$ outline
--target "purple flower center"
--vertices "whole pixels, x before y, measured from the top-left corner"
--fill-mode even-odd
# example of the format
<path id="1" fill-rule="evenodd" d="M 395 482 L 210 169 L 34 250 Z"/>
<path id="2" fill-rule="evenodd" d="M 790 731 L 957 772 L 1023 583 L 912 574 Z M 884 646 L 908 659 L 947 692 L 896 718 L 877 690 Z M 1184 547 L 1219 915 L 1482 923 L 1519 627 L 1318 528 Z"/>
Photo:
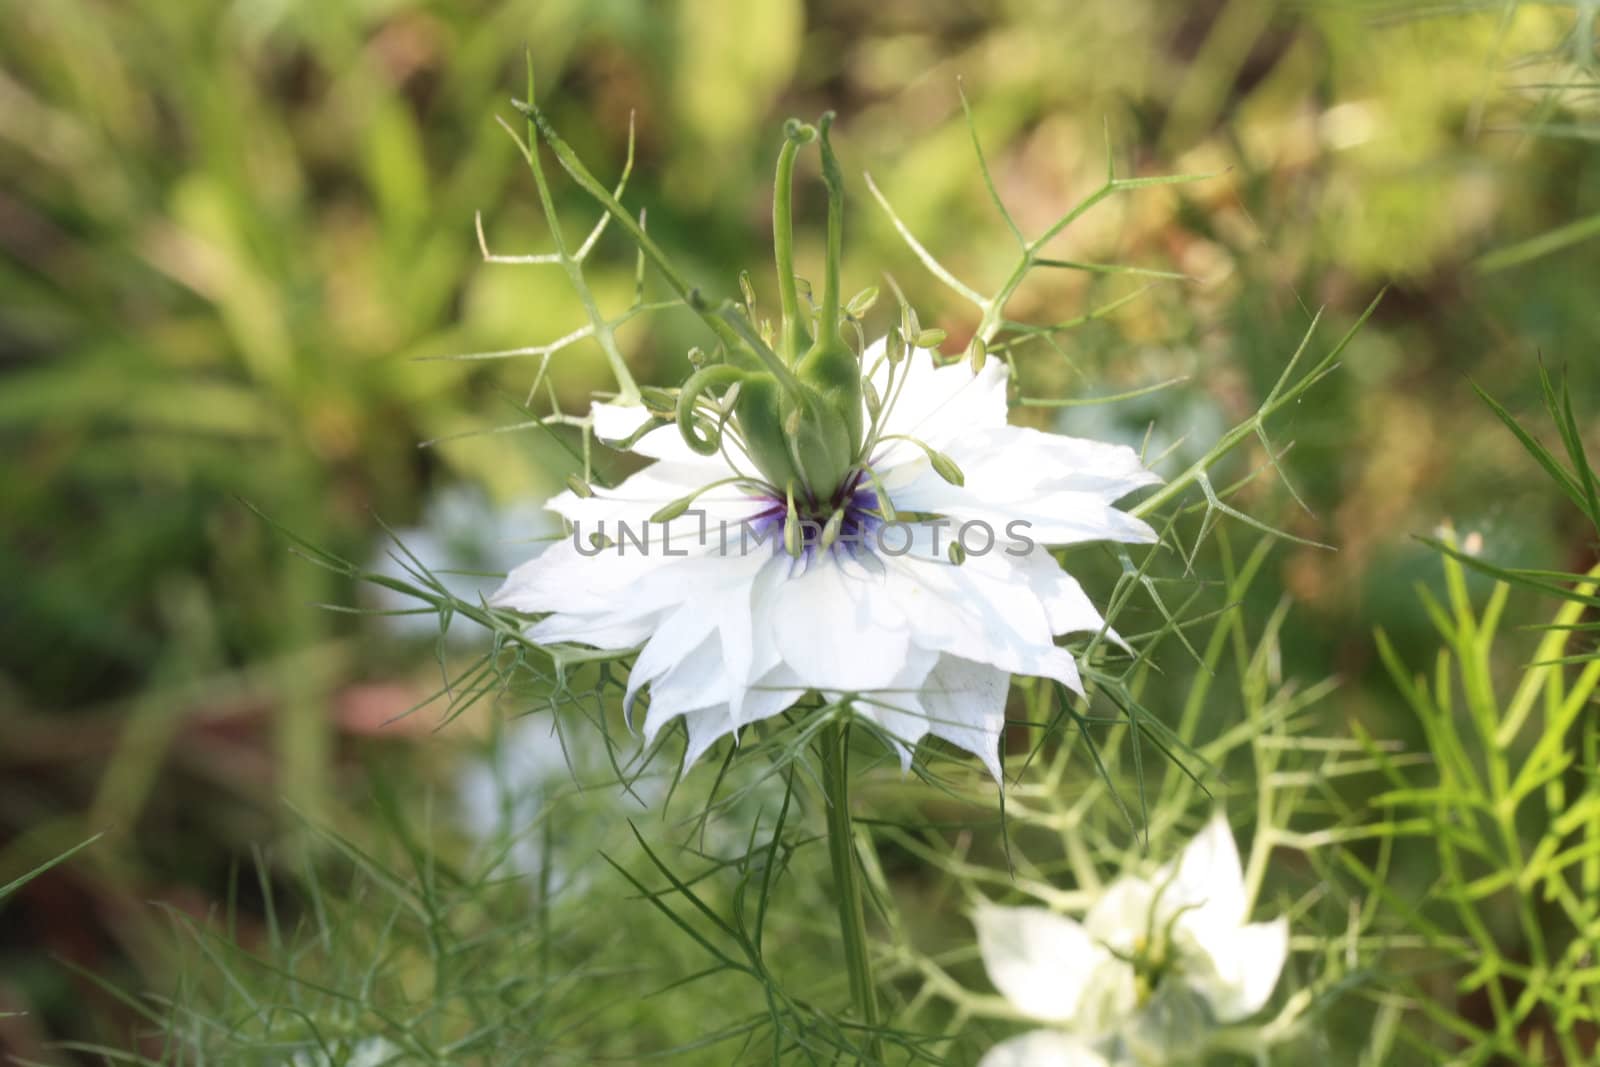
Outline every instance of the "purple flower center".
<path id="1" fill-rule="evenodd" d="M 828 551 L 846 553 L 853 556 L 867 545 L 871 536 L 883 523 L 878 507 L 878 495 L 861 472 L 854 472 L 831 496 L 823 499 L 796 498 L 794 511 L 799 530 L 802 558 L 809 560 L 820 547 L 828 523 L 835 513 L 843 509 L 839 529 Z M 789 520 L 789 510 L 786 498 L 766 496 L 767 507 L 748 520 L 759 537 L 776 534 L 781 547 L 783 530 Z"/>

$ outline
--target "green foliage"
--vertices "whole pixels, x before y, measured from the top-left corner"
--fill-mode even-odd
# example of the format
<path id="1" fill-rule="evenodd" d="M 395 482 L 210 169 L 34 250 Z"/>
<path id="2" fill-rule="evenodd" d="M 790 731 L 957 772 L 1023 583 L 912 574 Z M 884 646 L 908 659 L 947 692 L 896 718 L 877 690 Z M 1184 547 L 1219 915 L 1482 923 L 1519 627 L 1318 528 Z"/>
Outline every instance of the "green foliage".
<path id="1" fill-rule="evenodd" d="M 588 841 L 563 841 L 562 824 L 582 811 L 583 797 L 571 787 L 548 798 L 535 820 L 485 850 L 464 851 L 429 821 L 429 809 L 404 802 L 379 778 L 374 825 L 360 842 L 332 829 L 315 830 L 325 858 L 303 863 L 283 889 L 263 880 L 264 926 L 247 938 L 235 920 L 202 922 L 174 911 L 170 916 L 184 948 L 173 992 L 139 1006 L 164 1063 L 331 1064 L 394 1063 L 587 1063 L 680 1043 L 691 1047 L 730 1013 L 715 1006 L 727 983 L 713 983 L 695 1015 L 687 1017 L 668 999 L 643 997 L 683 965 L 671 932 L 594 920 L 611 908 L 630 906 L 611 889 L 592 894 L 582 880 L 570 880 L 574 864 L 587 862 Z M 537 870 L 507 870 L 508 851 L 525 842 L 538 845 Z M 678 831 L 653 828 L 657 848 Z M 298 919 L 279 920 L 285 902 Z"/>
<path id="2" fill-rule="evenodd" d="M 1539 381 L 1544 407 L 1556 430 L 1566 457 L 1566 465 L 1509 411 L 1480 387 L 1478 394 L 1566 498 L 1579 509 L 1600 538 L 1600 494 L 1597 490 L 1597 476 L 1588 458 L 1565 374 L 1557 382 L 1541 363 L 1539 370 Z M 1488 563 L 1451 542 L 1431 541 L 1433 545 L 1453 561 L 1518 586 L 1562 600 L 1578 608 L 1600 606 L 1586 575 L 1534 568 L 1509 568 Z M 1572 611 L 1550 625 L 1554 628 L 1588 632 L 1595 627 L 1580 620 L 1581 612 Z M 1551 654 L 1561 654 L 1566 662 L 1586 662 L 1600 655 L 1592 650 L 1566 653 L 1564 647 Z"/>
<path id="3" fill-rule="evenodd" d="M 65 862 L 82 849 L 89 847 L 99 837 L 97 835 L 67 851 L 0 885 L 0 904 L 29 882 L 55 867 Z"/>
<path id="4" fill-rule="evenodd" d="M 1388 964 L 1415 985 L 1410 1003 L 1421 1019 L 1403 1034 L 1413 1049 L 1440 1062 L 1543 1064 L 1557 1054 L 1563 1063 L 1585 1063 L 1600 1002 L 1600 978 L 1592 964 L 1600 939 L 1600 739 L 1594 712 L 1600 660 L 1591 659 L 1576 673 L 1564 665 L 1583 603 L 1563 603 L 1512 687 L 1497 686 L 1495 665 L 1504 640 L 1499 633 L 1511 586 L 1498 583 L 1481 609 L 1473 606 L 1463 564 L 1452 553 L 1444 559 L 1447 597 L 1442 605 L 1424 590 L 1421 594 L 1444 644 L 1428 671 L 1408 667 L 1380 631 L 1379 648 L 1393 680 L 1426 733 L 1429 762 L 1424 768 L 1404 768 L 1373 749 L 1390 788 L 1371 799 L 1382 818 L 1368 831 L 1382 842 L 1375 860 L 1345 852 L 1341 860 L 1382 909 L 1384 921 L 1416 936 L 1417 949 Z M 1413 842 L 1427 845 L 1437 871 L 1416 898 L 1392 888 L 1396 867 L 1417 865 Z M 1586 579 L 1573 594 L 1591 597 L 1595 583 Z"/>

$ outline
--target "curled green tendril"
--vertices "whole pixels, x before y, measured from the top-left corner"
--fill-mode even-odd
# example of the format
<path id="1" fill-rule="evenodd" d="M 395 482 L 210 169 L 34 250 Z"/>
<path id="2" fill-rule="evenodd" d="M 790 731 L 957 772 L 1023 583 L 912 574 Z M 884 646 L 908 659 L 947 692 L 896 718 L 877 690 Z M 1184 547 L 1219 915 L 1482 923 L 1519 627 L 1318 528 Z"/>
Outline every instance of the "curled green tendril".
<path id="1" fill-rule="evenodd" d="M 721 444 L 721 421 L 710 424 L 710 433 L 702 433 L 700 425 L 696 422 L 695 409 L 700 396 L 709 390 L 727 387 L 742 381 L 750 372 L 727 364 L 718 364 L 703 368 L 692 375 L 684 384 L 679 395 L 676 416 L 681 435 L 690 448 L 698 454 L 709 456 L 718 452 Z"/>
<path id="2" fill-rule="evenodd" d="M 816 128 L 792 117 L 786 120 L 783 127 L 783 131 L 785 139 L 799 146 L 807 145 L 816 138 L 817 134 Z"/>

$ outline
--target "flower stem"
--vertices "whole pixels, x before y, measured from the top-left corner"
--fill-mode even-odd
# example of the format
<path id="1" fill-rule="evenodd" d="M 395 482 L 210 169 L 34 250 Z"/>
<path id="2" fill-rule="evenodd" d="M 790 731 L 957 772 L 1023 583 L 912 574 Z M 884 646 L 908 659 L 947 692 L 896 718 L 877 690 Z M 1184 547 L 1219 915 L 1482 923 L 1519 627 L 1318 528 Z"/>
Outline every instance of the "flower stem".
<path id="1" fill-rule="evenodd" d="M 845 953 L 851 996 L 862 1025 L 870 1031 L 867 1045 L 872 1062 L 882 1062 L 882 1048 L 877 1032 L 878 1009 L 866 936 L 863 901 L 856 859 L 849 799 L 848 756 L 848 724 L 833 722 L 824 727 L 820 737 L 824 790 L 827 803 L 828 840 L 838 908 L 841 938 Z"/>
<path id="2" fill-rule="evenodd" d="M 791 119 L 785 127 L 785 140 L 780 152 L 774 186 L 774 206 L 773 211 L 774 245 L 783 324 L 780 354 L 791 364 L 810 346 L 804 323 L 800 318 L 793 255 L 792 191 L 794 161 L 799 148 L 815 137 L 814 129 Z"/>
<path id="3" fill-rule="evenodd" d="M 822 116 L 818 126 L 821 148 L 823 176 L 828 198 L 827 235 L 823 301 L 820 311 L 819 338 L 832 342 L 837 338 L 841 322 L 840 274 L 842 253 L 843 177 L 828 135 L 835 115 L 830 110 Z"/>

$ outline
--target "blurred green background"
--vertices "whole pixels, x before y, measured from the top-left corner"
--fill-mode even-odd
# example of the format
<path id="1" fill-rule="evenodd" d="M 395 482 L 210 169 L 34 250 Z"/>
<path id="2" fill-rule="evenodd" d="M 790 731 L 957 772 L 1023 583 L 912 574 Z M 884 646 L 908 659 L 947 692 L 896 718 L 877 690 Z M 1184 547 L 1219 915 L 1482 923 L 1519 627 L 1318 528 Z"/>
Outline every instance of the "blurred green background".
<path id="1" fill-rule="evenodd" d="M 452 487 L 472 486 L 482 514 L 549 496 L 574 464 L 540 434 L 472 435 L 517 421 L 534 363 L 427 358 L 549 343 L 584 321 L 559 268 L 482 263 L 474 212 L 498 254 L 550 249 L 531 180 L 494 116 L 511 117 L 529 50 L 543 100 L 578 151 L 607 181 L 623 165 L 632 115 L 638 151 L 627 202 L 648 208 L 650 232 L 712 292 L 732 293 L 741 267 L 769 294 L 770 176 L 783 117 L 837 109 L 836 141 L 852 187 L 845 277 L 850 292 L 892 275 L 958 352 L 975 322 L 910 256 L 860 178 L 868 170 L 908 225 L 958 276 L 982 289 L 998 284 L 1015 251 L 981 184 L 958 94 L 965 89 L 998 189 L 1025 230 L 1038 231 L 1101 181 L 1108 141 L 1121 173 L 1215 172 L 1213 180 L 1108 202 L 1060 239 L 1060 257 L 1182 271 L 1025 366 L 1031 395 L 1108 395 L 1186 374 L 1187 384 L 1121 406 L 1067 409 L 1058 426 L 1084 434 L 1156 434 L 1198 451 L 1256 407 L 1319 307 L 1341 331 L 1384 285 L 1392 287 L 1337 374 L 1302 402 L 1278 436 L 1296 444 L 1282 464 L 1310 511 L 1284 507 L 1281 489 L 1251 488 L 1266 518 L 1337 549 L 1280 548 L 1260 596 L 1295 602 L 1285 673 L 1345 680 L 1329 711 L 1385 737 L 1415 733 L 1374 663 L 1370 631 L 1380 620 L 1412 661 L 1426 661 L 1435 641 L 1410 586 L 1435 575 L 1432 553 L 1412 539 L 1450 522 L 1500 562 L 1583 570 L 1594 561 L 1585 530 L 1470 390 L 1475 380 L 1520 414 L 1535 412 L 1537 359 L 1570 368 L 1580 414 L 1599 410 L 1600 152 L 1591 5 L 1278 3 L 1267 0 L 874 0 L 525 0 L 521 2 L 16 0 L 0 7 L 0 831 L 0 883 L 97 831 L 106 836 L 0 912 L 0 1052 L 49 1060 L 50 1040 L 116 1033 L 125 1008 L 61 960 L 135 987 L 163 985 L 166 956 L 147 901 L 203 916 L 230 905 L 233 867 L 313 818 L 360 808 L 372 759 L 428 773 L 485 730 L 484 712 L 433 736 L 430 712 L 384 726 L 438 684 L 427 641 L 322 605 L 370 605 L 369 595 L 303 562 L 250 508 L 356 561 L 384 552 L 384 528 L 427 525 Z M 698 335 L 690 316 L 672 313 L 634 319 L 619 336 L 641 381 L 675 382 Z M 1130 290 L 1118 277 L 1060 271 L 1025 287 L 1012 317 L 1059 321 Z M 611 384 L 598 350 L 580 344 L 554 359 L 552 385 L 568 410 Z M 613 233 L 599 245 L 587 277 L 609 310 L 632 300 L 634 258 Z M 802 272 L 820 265 L 821 201 L 814 183 L 800 195 Z M 558 175 L 554 188 L 570 241 L 592 226 L 596 210 Z"/>

